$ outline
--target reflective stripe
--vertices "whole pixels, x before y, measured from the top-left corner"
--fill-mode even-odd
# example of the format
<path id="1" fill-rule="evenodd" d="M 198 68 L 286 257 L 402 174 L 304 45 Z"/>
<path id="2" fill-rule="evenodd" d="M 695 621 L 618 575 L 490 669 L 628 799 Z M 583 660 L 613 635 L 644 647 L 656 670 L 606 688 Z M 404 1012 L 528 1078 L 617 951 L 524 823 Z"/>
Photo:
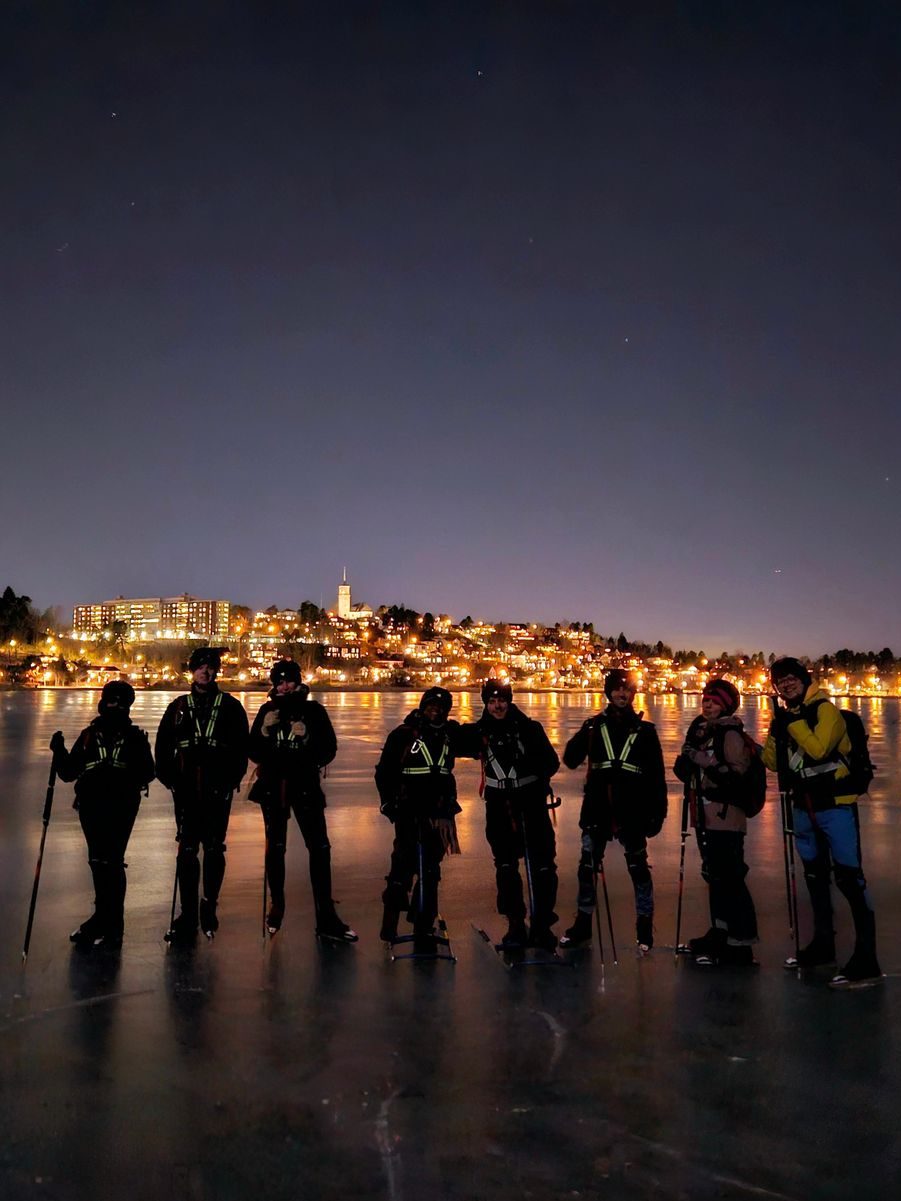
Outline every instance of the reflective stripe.
<path id="1" fill-rule="evenodd" d="M 626 739 L 618 755 L 614 751 L 606 722 L 599 723 L 599 728 L 607 758 L 601 761 L 589 762 L 589 770 L 609 770 L 617 766 L 625 771 L 641 775 L 641 767 L 626 761 L 638 735 L 638 729 L 633 730 Z"/>
<path id="2" fill-rule="evenodd" d="M 419 754 L 425 761 L 425 766 L 404 766 L 401 770 L 402 775 L 426 775 L 435 774 L 450 775 L 450 770 L 446 765 L 448 746 L 448 741 L 445 737 L 438 760 L 434 761 L 428 748 L 423 740 L 417 738 L 411 745 L 409 752 L 409 758 Z"/>
<path id="3" fill-rule="evenodd" d="M 841 765 L 839 761 L 833 760 L 817 763 L 815 762 L 809 766 L 804 766 L 807 757 L 804 751 L 796 746 L 789 756 L 788 766 L 790 771 L 802 778 L 810 778 L 836 772 Z"/>
<path id="4" fill-rule="evenodd" d="M 484 758 L 484 765 L 491 769 L 492 775 L 486 773 L 485 786 L 499 788 L 515 788 L 534 781 L 538 778 L 534 775 L 527 777 L 517 778 L 515 762 L 510 768 L 508 773 L 501 765 L 488 743 L 485 747 Z M 524 754 L 524 748 L 517 737 L 517 744 L 520 754 Z"/>
<path id="5" fill-rule="evenodd" d="M 499 790 L 520 788 L 537 781 L 538 777 L 534 775 L 517 778 L 508 776 L 502 779 L 496 779 L 486 776 L 485 787 Z"/>
<path id="6" fill-rule="evenodd" d="M 193 695 L 189 694 L 186 699 L 187 707 L 193 721 L 193 737 L 181 740 L 177 743 L 178 748 L 186 749 L 198 743 L 208 746 L 217 746 L 218 744 L 212 737 L 215 727 L 223 693 L 217 692 L 214 698 L 205 730 L 201 730 L 197 714 Z"/>
<path id="7" fill-rule="evenodd" d="M 120 753 L 124 745 L 124 738 L 118 738 L 109 754 L 104 744 L 101 735 L 97 732 L 95 739 L 97 758 L 88 762 L 84 769 L 84 773 L 106 763 L 115 768 L 125 769 L 125 764 L 120 761 Z"/>

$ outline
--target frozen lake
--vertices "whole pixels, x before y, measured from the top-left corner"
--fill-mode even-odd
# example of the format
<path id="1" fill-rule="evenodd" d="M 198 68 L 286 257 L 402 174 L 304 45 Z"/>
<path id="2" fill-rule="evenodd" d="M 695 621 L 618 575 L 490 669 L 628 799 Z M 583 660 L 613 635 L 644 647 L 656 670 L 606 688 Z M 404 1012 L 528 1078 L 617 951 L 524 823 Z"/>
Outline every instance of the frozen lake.
<path id="1" fill-rule="evenodd" d="M 336 727 L 340 750 L 325 782 L 336 900 L 362 939 L 355 947 L 319 947 L 314 940 L 306 854 L 296 826 L 289 834 L 286 920 L 276 940 L 260 937 L 263 835 L 259 809 L 240 795 L 234 801 L 219 936 L 190 953 L 165 949 L 175 850 L 170 795 L 153 783 L 130 843 L 126 938 L 120 956 L 72 953 L 66 934 L 90 912 L 90 879 L 70 786 L 57 786 L 28 967 L 19 964 L 54 729 L 72 738 L 95 713 L 96 692 L 0 693 L 0 886 L 6 918 L 0 938 L 0 1061 L 5 1101 L 0 1118 L 0 1194 L 5 1198 L 240 1198 L 379 1199 L 782 1197 L 797 1199 L 884 1197 L 897 1179 L 898 1006 L 901 828 L 898 700 L 850 702 L 868 723 L 878 774 L 862 817 L 865 866 L 876 900 L 884 987 L 836 995 L 820 979 L 800 980 L 780 968 L 788 943 L 778 805 L 768 806 L 749 835 L 750 884 L 761 920 L 760 969 L 705 972 L 659 948 L 643 961 L 634 957 L 632 892 L 620 852 L 608 854 L 608 875 L 620 954 L 602 973 L 596 951 L 579 954 L 575 968 L 506 970 L 469 923 L 500 933 L 475 763 L 459 765 L 461 857 L 445 862 L 441 899 L 458 964 L 390 963 L 377 936 L 392 828 L 379 813 L 371 773 L 385 735 L 418 700 L 418 692 L 321 694 Z M 671 775 L 670 817 L 652 846 L 659 946 L 674 941 L 681 790 Z M 574 912 L 581 771 L 555 779 L 564 803 L 558 813 L 559 933 Z M 543 722 L 557 750 L 603 698 L 585 694 L 517 696 L 525 712 Z M 641 699 L 660 733 L 669 769 L 700 697 Z M 702 933 L 708 922 L 696 852 L 688 845 L 684 934 Z M 172 693 L 140 693 L 131 715 L 152 734 Z M 766 703 L 752 698 L 742 714 L 751 733 L 761 738 L 768 722 Z M 840 950 L 850 950 L 850 925 L 840 896 L 837 905 Z M 455 696 L 454 717 L 480 714 L 478 697 Z M 265 697 L 244 694 L 251 716 Z"/>

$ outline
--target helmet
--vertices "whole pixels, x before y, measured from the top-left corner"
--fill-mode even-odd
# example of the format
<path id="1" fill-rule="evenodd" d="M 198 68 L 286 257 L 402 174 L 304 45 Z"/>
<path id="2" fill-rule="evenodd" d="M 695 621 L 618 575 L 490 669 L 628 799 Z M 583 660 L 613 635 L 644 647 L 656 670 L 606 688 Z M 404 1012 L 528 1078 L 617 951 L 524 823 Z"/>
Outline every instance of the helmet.
<path id="1" fill-rule="evenodd" d="M 736 712 L 740 702 L 740 693 L 732 683 L 724 679 L 717 678 L 708 682 L 703 690 L 702 698 L 708 697 L 716 701 L 724 711 L 725 715 L 730 716 Z"/>
<path id="2" fill-rule="evenodd" d="M 299 686 L 302 682 L 301 666 L 292 660 L 283 659 L 276 662 L 270 672 L 270 680 L 274 687 L 283 682 L 292 682 Z"/>
<path id="3" fill-rule="evenodd" d="M 604 691 L 607 698 L 610 699 L 613 691 L 625 687 L 635 691 L 635 686 L 634 681 L 627 671 L 620 669 L 612 669 L 606 673 L 604 684 Z"/>
<path id="4" fill-rule="evenodd" d="M 496 679 L 490 679 L 485 682 L 481 691 L 481 696 L 483 703 L 487 704 L 490 699 L 497 698 L 507 701 L 512 704 L 513 692 L 511 685 Z"/>
<path id="5" fill-rule="evenodd" d="M 127 712 L 134 702 L 136 694 L 132 686 L 124 680 L 106 682 L 103 688 L 98 706 L 98 713 L 102 715 L 111 704 L 116 705 L 119 709 Z"/>
<path id="6" fill-rule="evenodd" d="M 452 707 L 452 697 L 449 691 L 441 687 L 435 686 L 426 690 L 422 695 L 419 705 L 420 712 L 430 702 L 438 705 L 444 717 L 448 715 Z"/>
<path id="7" fill-rule="evenodd" d="M 225 648 L 215 647 L 199 647 L 192 651 L 188 664 L 188 670 L 192 672 L 202 666 L 207 665 L 215 672 L 220 671 L 222 654 Z"/>
<path id="8" fill-rule="evenodd" d="M 790 675 L 794 676 L 801 681 L 806 691 L 812 682 L 812 677 L 809 671 L 798 659 L 788 656 L 784 656 L 775 660 L 771 666 L 770 671 L 771 679 L 775 686 L 782 679 Z"/>

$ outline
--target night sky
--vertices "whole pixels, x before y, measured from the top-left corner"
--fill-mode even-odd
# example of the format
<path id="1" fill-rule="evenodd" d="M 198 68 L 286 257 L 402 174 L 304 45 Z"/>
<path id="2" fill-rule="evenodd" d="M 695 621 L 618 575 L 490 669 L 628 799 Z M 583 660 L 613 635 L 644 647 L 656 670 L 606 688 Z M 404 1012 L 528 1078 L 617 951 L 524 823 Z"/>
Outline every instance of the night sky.
<path id="1" fill-rule="evenodd" d="M 901 652 L 899 373 L 901 366 L 901 11 L 896 4 L 459 2 L 179 3 L 6 1 L 0 21 L 3 468 L 0 580 L 44 605 L 188 591 L 254 605 L 333 602 L 345 563 L 356 599 L 498 620 L 593 620 L 598 630 L 697 648 L 821 652 L 847 645 Z"/>

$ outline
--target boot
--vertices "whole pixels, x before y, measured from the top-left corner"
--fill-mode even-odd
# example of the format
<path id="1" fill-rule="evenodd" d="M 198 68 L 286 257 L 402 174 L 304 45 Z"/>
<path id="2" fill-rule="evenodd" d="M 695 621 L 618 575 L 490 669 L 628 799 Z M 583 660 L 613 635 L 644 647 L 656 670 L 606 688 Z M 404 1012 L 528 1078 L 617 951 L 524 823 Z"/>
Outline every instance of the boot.
<path id="1" fill-rule="evenodd" d="M 725 938 L 725 933 L 712 926 L 704 935 L 689 939 L 687 945 L 690 954 L 696 956 L 716 951 Z"/>
<path id="2" fill-rule="evenodd" d="M 592 913 L 578 910 L 573 923 L 560 938 L 560 946 L 564 948 L 590 942 L 592 935 L 592 925 L 593 917 Z"/>
<path id="3" fill-rule="evenodd" d="M 835 965 L 836 959 L 834 932 L 830 930 L 815 931 L 811 941 L 804 947 L 800 949 L 797 958 L 790 956 L 784 962 L 784 967 L 789 970 L 793 970 L 797 968 L 810 969 L 820 966 Z"/>
<path id="4" fill-rule="evenodd" d="M 273 936 L 280 928 L 284 917 L 285 907 L 284 900 L 279 900 L 272 896 L 269 910 L 266 919 L 266 924 L 268 932 Z"/>
<path id="5" fill-rule="evenodd" d="M 508 918 L 508 928 L 501 941 L 501 946 L 506 949 L 516 949 L 526 947 L 528 937 L 525 922 L 522 918 Z"/>
<path id="6" fill-rule="evenodd" d="M 206 898 L 201 898 L 199 905 L 199 917 L 200 927 L 207 938 L 211 941 L 219 927 L 219 922 L 217 916 L 217 902 L 209 900 Z"/>
<path id="7" fill-rule="evenodd" d="M 316 930 L 316 936 L 321 939 L 329 941 L 352 943 L 358 941 L 358 934 L 351 929 L 347 924 L 343 923 L 331 903 L 327 906 L 323 905 L 319 911 Z"/>
<path id="8" fill-rule="evenodd" d="M 166 941 L 173 945 L 185 947 L 192 946 L 196 941 L 198 927 L 197 921 L 184 913 L 181 913 L 174 921 L 171 928 L 164 937 Z"/>
<path id="9" fill-rule="evenodd" d="M 388 943 L 392 943 L 397 937 L 397 932 L 400 915 L 400 911 L 385 905 L 383 908 L 382 922 L 379 936 L 381 940 Z"/>
<path id="10" fill-rule="evenodd" d="M 69 935 L 70 941 L 81 949 L 89 949 L 102 943 L 104 937 L 101 923 L 96 912 Z"/>
<path id="11" fill-rule="evenodd" d="M 557 945 L 557 938 L 551 928 L 545 922 L 533 921 L 529 932 L 527 946 L 553 952 Z"/>
<path id="12" fill-rule="evenodd" d="M 654 943 L 653 930 L 653 915 L 639 914 L 636 920 L 636 934 L 639 950 L 643 952 L 650 951 L 653 947 Z"/>
<path id="13" fill-rule="evenodd" d="M 875 935 L 875 915 L 866 903 L 863 891 L 849 898 L 855 926 L 855 948 L 849 961 L 830 982 L 832 988 L 856 988 L 865 987 L 879 982 L 882 978 L 881 969 L 876 956 Z"/>

